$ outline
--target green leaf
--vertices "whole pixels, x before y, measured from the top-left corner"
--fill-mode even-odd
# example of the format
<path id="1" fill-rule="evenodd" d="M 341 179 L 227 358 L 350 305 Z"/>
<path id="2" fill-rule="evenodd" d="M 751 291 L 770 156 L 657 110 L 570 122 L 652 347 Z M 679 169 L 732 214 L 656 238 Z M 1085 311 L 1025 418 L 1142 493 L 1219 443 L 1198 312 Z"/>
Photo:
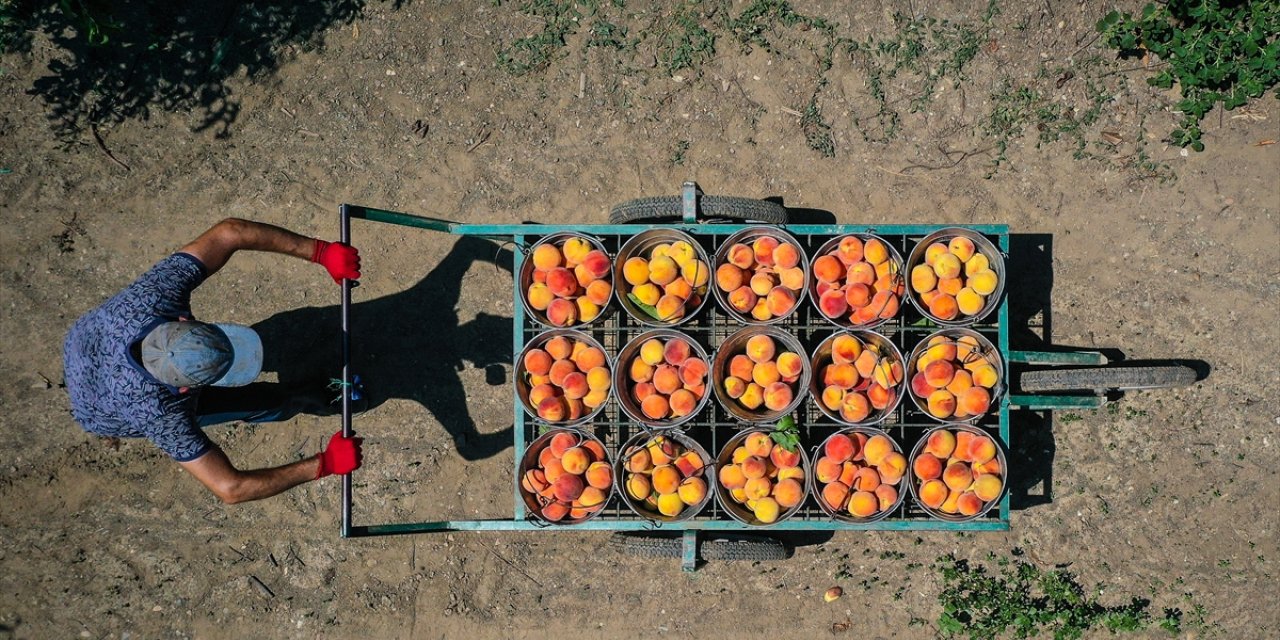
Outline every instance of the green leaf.
<path id="1" fill-rule="evenodd" d="M 800 444 L 800 436 L 798 428 L 794 419 L 791 415 L 786 415 L 781 418 L 770 435 L 772 440 L 779 446 L 789 452 L 796 452 Z"/>
<path id="2" fill-rule="evenodd" d="M 660 321 L 664 320 L 658 313 L 655 306 L 646 304 L 641 301 L 632 293 L 628 291 L 627 298 L 638 308 L 654 319 Z"/>

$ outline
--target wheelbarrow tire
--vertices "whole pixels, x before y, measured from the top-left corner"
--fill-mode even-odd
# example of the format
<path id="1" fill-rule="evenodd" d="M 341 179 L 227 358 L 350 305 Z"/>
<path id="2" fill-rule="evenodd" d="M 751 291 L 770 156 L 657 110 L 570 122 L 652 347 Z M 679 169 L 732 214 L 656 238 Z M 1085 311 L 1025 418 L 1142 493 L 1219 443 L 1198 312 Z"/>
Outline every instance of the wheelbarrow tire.
<path id="1" fill-rule="evenodd" d="M 717 221 L 756 222 L 771 224 L 785 224 L 789 221 L 786 209 L 781 205 L 768 201 L 746 198 L 722 196 L 701 196 L 698 201 L 700 220 L 708 222 Z M 609 213 L 609 224 L 623 224 L 665 222 L 678 222 L 682 220 L 682 205 L 680 196 L 657 196 L 631 200 L 614 206 Z"/>
<path id="2" fill-rule="evenodd" d="M 683 540 L 679 537 L 663 537 L 618 533 L 614 533 L 609 540 L 609 546 L 626 555 L 647 558 L 680 558 L 683 554 Z"/>
<path id="3" fill-rule="evenodd" d="M 704 560 L 733 561 L 769 561 L 784 560 L 789 557 L 789 551 L 785 544 L 775 539 L 764 537 L 753 537 L 734 539 L 716 539 L 708 540 L 702 543 L 700 555 Z"/>
<path id="4" fill-rule="evenodd" d="M 1197 378 L 1196 371 L 1190 367 L 1176 365 L 1166 366 L 1087 368 L 1031 371 L 1023 372 L 1020 380 L 1022 390 L 1030 392 L 1073 391 L 1137 390 L 1182 387 L 1194 383 Z"/>

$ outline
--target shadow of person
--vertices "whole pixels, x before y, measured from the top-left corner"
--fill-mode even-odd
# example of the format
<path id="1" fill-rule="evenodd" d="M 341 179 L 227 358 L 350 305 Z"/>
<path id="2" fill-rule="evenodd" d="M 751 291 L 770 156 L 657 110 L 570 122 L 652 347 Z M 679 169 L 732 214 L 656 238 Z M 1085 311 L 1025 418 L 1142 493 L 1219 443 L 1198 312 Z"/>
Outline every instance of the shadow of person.
<path id="1" fill-rule="evenodd" d="M 421 280 L 404 291 L 368 301 L 354 302 L 350 311 L 351 333 L 351 372 L 362 377 L 370 410 L 392 398 L 411 400 L 424 406 L 450 435 L 459 454 L 468 461 L 487 458 L 512 445 L 512 425 L 498 432 L 479 432 L 469 411 L 466 392 L 459 374 L 469 365 L 486 371 L 486 383 L 499 386 L 507 381 L 505 366 L 511 364 L 513 319 L 484 312 L 461 324 L 456 310 L 463 276 L 475 263 L 493 264 L 509 278 L 514 264 L 511 251 L 487 240 L 462 235 L 438 265 Z M 281 385 L 317 384 L 330 377 L 338 377 L 337 335 L 341 314 L 340 305 L 286 310 L 254 325 L 264 342 L 264 371 L 277 372 Z M 324 339 L 318 344 L 307 336 L 334 336 L 332 349 L 324 348 Z"/>

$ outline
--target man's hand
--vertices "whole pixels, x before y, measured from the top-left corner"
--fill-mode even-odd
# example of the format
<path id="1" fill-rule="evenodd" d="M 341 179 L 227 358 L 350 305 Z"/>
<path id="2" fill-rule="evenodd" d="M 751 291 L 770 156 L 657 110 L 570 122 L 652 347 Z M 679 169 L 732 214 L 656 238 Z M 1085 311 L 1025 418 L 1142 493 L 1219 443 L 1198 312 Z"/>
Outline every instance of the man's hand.
<path id="1" fill-rule="evenodd" d="M 353 437 L 349 438 L 343 436 L 340 430 L 332 436 L 326 449 L 318 454 L 319 462 L 316 479 L 335 474 L 342 475 L 347 474 L 360 467 L 361 462 L 361 448 L 362 438 Z"/>
<path id="2" fill-rule="evenodd" d="M 311 261 L 323 265 L 337 284 L 343 279 L 356 280 L 360 277 L 360 261 L 357 249 L 347 244 L 339 242 L 331 243 L 315 238 Z"/>

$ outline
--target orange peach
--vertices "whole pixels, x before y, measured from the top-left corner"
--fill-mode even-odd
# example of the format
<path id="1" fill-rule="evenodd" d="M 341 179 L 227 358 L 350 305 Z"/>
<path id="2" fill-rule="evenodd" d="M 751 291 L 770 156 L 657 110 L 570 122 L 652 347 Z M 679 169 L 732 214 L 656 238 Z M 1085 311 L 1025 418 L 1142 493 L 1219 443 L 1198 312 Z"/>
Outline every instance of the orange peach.
<path id="1" fill-rule="evenodd" d="M 748 478 L 747 482 L 744 488 L 746 495 L 749 500 L 757 500 L 769 496 L 772 490 L 772 481 L 767 477 L 758 477 L 756 478 Z"/>
<path id="2" fill-rule="evenodd" d="M 988 436 L 975 436 L 968 445 L 968 460 L 972 462 L 982 464 L 994 458 L 997 453 L 997 448 L 993 441 Z"/>
<path id="3" fill-rule="evenodd" d="M 782 382 L 774 382 L 765 388 L 763 396 L 765 406 L 772 411 L 782 411 L 792 402 L 794 395 L 789 384 Z"/>
<path id="4" fill-rule="evenodd" d="M 673 464 L 680 472 L 684 476 L 688 478 L 703 468 L 704 462 L 700 455 L 694 451 L 687 451 L 674 460 Z"/>
<path id="5" fill-rule="evenodd" d="M 544 350 L 535 348 L 528 351 L 525 356 L 523 363 L 526 370 L 530 373 L 536 375 L 544 375 L 548 373 L 552 364 L 554 361 L 548 353 Z"/>
<path id="6" fill-rule="evenodd" d="M 944 389 L 938 389 L 929 395 L 926 403 L 928 412 L 933 416 L 940 419 L 949 417 L 954 414 L 956 404 L 955 397 L 949 392 Z"/>
<path id="7" fill-rule="evenodd" d="M 641 403 L 641 411 L 647 417 L 654 420 L 660 420 L 666 418 L 669 413 L 669 403 L 667 398 L 659 393 L 656 393 L 645 398 Z"/>
<path id="8" fill-rule="evenodd" d="M 944 460 L 950 457 L 956 446 L 956 440 L 955 436 L 950 430 L 940 429 L 931 433 L 926 442 L 925 451 L 940 459 Z"/>
<path id="9" fill-rule="evenodd" d="M 804 497 L 803 485 L 798 481 L 794 479 L 784 479 L 777 482 L 773 489 L 773 496 L 781 508 L 790 508 L 799 504 L 803 501 Z"/>
<path id="10" fill-rule="evenodd" d="M 668 399 L 669 408 L 673 417 L 681 417 L 686 416 L 693 412 L 697 405 L 698 398 L 689 390 L 681 388 L 673 392 Z"/>
<path id="11" fill-rule="evenodd" d="M 742 395 L 738 398 L 738 402 L 744 407 L 753 411 L 760 407 L 764 401 L 764 389 L 759 385 L 753 382 L 749 382 Z"/>
<path id="12" fill-rule="evenodd" d="M 984 502 L 971 491 L 964 491 L 958 498 L 956 504 L 956 508 L 959 513 L 966 516 L 971 516 L 975 515 L 981 511 Z"/>
<path id="13" fill-rule="evenodd" d="M 929 453 L 921 453 L 916 457 L 912 466 L 915 477 L 922 480 L 931 480 L 939 478 L 942 472 L 942 463 L 940 459 Z"/>
<path id="14" fill-rule="evenodd" d="M 751 247 L 744 244 L 739 243 L 731 246 L 726 255 L 728 262 L 741 269 L 748 269 L 755 265 L 755 257 Z"/>
<path id="15" fill-rule="evenodd" d="M 563 387 L 565 378 L 570 374 L 578 372 L 576 365 L 571 360 L 566 358 L 566 359 L 557 360 L 553 362 L 548 372 L 548 378 L 551 384 L 556 386 Z"/>
<path id="16" fill-rule="evenodd" d="M 921 484 L 918 492 L 918 496 L 922 504 L 931 508 L 937 509 L 945 502 L 949 495 L 948 487 L 941 480 L 935 479 L 929 479 Z"/>
<path id="17" fill-rule="evenodd" d="M 740 445 L 734 449 L 731 459 L 733 464 L 740 465 L 751 455 L 745 446 Z"/>
<path id="18" fill-rule="evenodd" d="M 581 447 L 571 447 L 564 452 L 560 459 L 562 467 L 566 473 L 578 475 L 584 474 L 590 465 L 590 456 L 588 452 Z"/>
<path id="19" fill-rule="evenodd" d="M 838 364 L 854 362 L 862 351 L 862 345 L 860 341 L 852 335 L 846 334 L 839 334 L 832 342 L 832 357 L 834 362 Z"/>
<path id="20" fill-rule="evenodd" d="M 562 262 L 562 255 L 559 249 L 552 244 L 548 243 L 541 245 L 534 250 L 532 256 L 532 261 L 536 269 L 543 270 L 549 270 L 560 266 Z"/>
<path id="21" fill-rule="evenodd" d="M 860 392 L 848 392 L 844 397 L 840 410 L 840 415 L 843 420 L 850 423 L 856 423 L 861 422 L 869 416 L 871 411 L 871 406 L 865 395 Z"/>
<path id="22" fill-rule="evenodd" d="M 641 285 L 649 281 L 649 269 L 648 262 L 645 258 L 639 257 L 631 257 L 623 263 L 623 279 L 629 284 L 635 286 Z"/>
<path id="23" fill-rule="evenodd" d="M 823 373 L 823 380 L 824 384 L 841 388 L 847 390 L 851 389 L 858 384 L 859 378 L 857 370 L 853 364 L 834 364 L 826 367 Z"/>
<path id="24" fill-rule="evenodd" d="M 842 403 L 845 392 L 843 388 L 833 385 L 828 385 L 823 390 L 821 396 L 821 402 L 824 407 L 832 411 L 838 411 Z"/>
<path id="25" fill-rule="evenodd" d="M 958 510 L 957 503 L 961 492 L 955 491 L 950 491 L 946 499 L 938 509 L 943 512 L 949 514 L 955 514 Z"/>
<path id="26" fill-rule="evenodd" d="M 865 284 L 859 283 L 855 283 L 848 286 L 845 290 L 844 298 L 848 307 L 852 308 L 863 307 L 870 303 L 873 295 L 871 287 Z"/>
<path id="27" fill-rule="evenodd" d="M 900 453 L 896 451 L 891 451 L 882 458 L 879 470 L 881 477 L 881 481 L 888 484 L 895 484 L 905 475 L 907 464 L 906 458 Z"/>
<path id="28" fill-rule="evenodd" d="M 665 292 L 652 282 L 645 282 L 633 288 L 631 294 L 642 303 L 651 306 L 656 305 Z"/>
<path id="29" fill-rule="evenodd" d="M 685 306 L 685 300 L 678 296 L 668 294 L 660 297 L 655 306 L 655 312 L 658 318 L 666 322 L 673 322 L 684 317 L 686 311 Z"/>
<path id="30" fill-rule="evenodd" d="M 583 398 L 590 390 L 585 374 L 578 371 L 574 371 L 564 376 L 561 385 L 566 399 L 575 400 Z"/>
<path id="31" fill-rule="evenodd" d="M 797 247 L 789 242 L 781 242 L 773 250 L 772 255 L 775 265 L 780 268 L 793 268 L 800 262 L 800 255 Z"/>
<path id="32" fill-rule="evenodd" d="M 862 261 L 864 256 L 864 244 L 861 239 L 855 236 L 849 235 L 840 239 L 835 255 L 840 261 L 846 265 L 850 265 L 856 262 Z"/>
<path id="33" fill-rule="evenodd" d="M 888 290 L 879 290 L 874 295 L 868 306 L 876 315 L 876 317 L 883 319 L 890 319 L 897 315 L 900 308 L 900 301 L 897 295 Z"/>
<path id="34" fill-rule="evenodd" d="M 564 454 L 570 449 L 578 446 L 580 440 L 578 436 L 572 433 L 565 431 L 558 431 L 550 440 L 549 447 L 556 458 L 563 458 Z"/>
<path id="35" fill-rule="evenodd" d="M 640 358 L 636 358 L 631 363 L 629 370 L 629 377 L 631 381 L 640 383 L 649 382 L 653 377 L 655 372 L 655 368 Z"/>
<path id="36" fill-rule="evenodd" d="M 845 508 L 850 492 L 850 487 L 838 481 L 833 481 L 823 487 L 822 492 L 822 500 L 834 511 L 839 511 Z"/>
<path id="37" fill-rule="evenodd" d="M 728 376 L 723 382 L 723 387 L 727 395 L 733 399 L 737 399 L 742 396 L 746 389 L 747 383 L 742 379 L 735 376 Z"/>
<path id="38" fill-rule="evenodd" d="M 842 265 L 840 260 L 830 255 L 824 255 L 817 258 L 813 265 L 813 272 L 815 276 L 819 281 L 830 282 L 835 282 L 841 278 L 846 272 L 846 266 Z"/>
<path id="39" fill-rule="evenodd" d="M 663 351 L 663 358 L 668 364 L 677 366 L 683 363 L 692 354 L 692 346 L 686 341 L 679 338 L 673 338 L 667 342 Z"/>
<path id="40" fill-rule="evenodd" d="M 763 432 L 752 432 L 744 440 L 742 445 L 745 449 L 748 455 L 760 458 L 767 458 L 771 453 L 773 448 L 773 444 L 769 435 Z"/>
<path id="41" fill-rule="evenodd" d="M 598 366 L 587 370 L 586 379 L 589 389 L 595 391 L 607 391 L 611 386 L 611 382 L 610 373 L 607 367 L 602 366 Z"/>
<path id="42" fill-rule="evenodd" d="M 874 266 L 866 262 L 857 262 L 849 267 L 845 274 L 846 285 L 860 284 L 867 285 L 872 285 L 877 278 Z"/>
<path id="43" fill-rule="evenodd" d="M 1000 477 L 992 474 L 981 474 L 975 479 L 972 488 L 977 497 L 984 502 L 992 501 L 998 497 L 1003 488 L 1003 484 Z"/>
<path id="44" fill-rule="evenodd" d="M 765 266 L 773 266 L 776 260 L 774 256 L 774 252 L 781 244 L 778 239 L 768 236 L 761 236 L 754 241 L 751 245 L 756 263 Z"/>
<path id="45" fill-rule="evenodd" d="M 865 491 L 874 491 L 881 483 L 880 475 L 876 470 L 870 467 L 861 467 L 855 472 L 853 480 L 850 486 L 856 490 Z"/>
<path id="46" fill-rule="evenodd" d="M 936 317 L 945 321 L 954 319 L 958 313 L 958 306 L 954 297 L 946 294 L 938 293 L 928 304 L 929 313 Z"/>
<path id="47" fill-rule="evenodd" d="M 999 475 L 1001 472 L 1001 466 L 998 459 L 994 458 L 984 463 L 975 463 L 972 465 L 972 469 L 975 475 L 984 474 L 990 474 Z"/>
<path id="48" fill-rule="evenodd" d="M 740 465 L 732 464 L 721 467 L 718 473 L 719 480 L 722 486 L 728 489 L 740 489 L 745 487 L 747 480 Z"/>
<path id="49" fill-rule="evenodd" d="M 960 262 L 965 262 L 973 256 L 975 251 L 975 245 L 969 238 L 958 236 L 951 239 L 948 246 L 949 252 L 957 257 Z"/>
<path id="50" fill-rule="evenodd" d="M 957 277 L 955 278 L 940 278 L 937 283 L 937 290 L 942 293 L 955 297 L 963 290 L 963 280 Z"/>
<path id="51" fill-rule="evenodd" d="M 962 491 L 968 488 L 971 484 L 973 479 L 971 471 L 968 465 L 962 462 L 953 462 L 946 467 L 942 478 L 948 487 L 954 491 Z"/>
<path id="52" fill-rule="evenodd" d="M 953 375 L 952 381 L 948 383 L 945 388 L 959 398 L 963 392 L 973 386 L 970 372 L 963 369 L 956 369 Z"/>
<path id="53" fill-rule="evenodd" d="M 633 473 L 641 473 L 649 471 L 653 466 L 651 457 L 648 449 L 642 447 L 631 453 L 627 459 L 625 466 L 626 471 Z"/>
<path id="54" fill-rule="evenodd" d="M 923 372 L 917 372 L 912 378 L 910 387 L 913 393 L 918 397 L 927 398 L 935 389 L 927 380 Z"/>
<path id="55" fill-rule="evenodd" d="M 681 480 L 681 476 L 678 470 L 674 466 L 666 465 L 662 465 L 654 468 L 651 475 L 651 482 L 654 490 L 661 494 L 675 493 Z"/>
<path id="56" fill-rule="evenodd" d="M 964 266 L 965 275 L 971 277 L 980 271 L 989 270 L 990 262 L 986 255 L 977 252 L 971 257 L 965 261 Z"/>
<path id="57" fill-rule="evenodd" d="M 641 382 L 636 384 L 632 391 L 635 401 L 642 402 L 648 397 L 658 392 L 651 382 Z"/>
<path id="58" fill-rule="evenodd" d="M 976 292 L 972 288 L 966 287 L 959 290 L 955 295 L 958 309 L 960 313 L 967 315 L 975 315 L 979 313 L 985 305 L 986 301 L 984 297 Z"/>
<path id="59" fill-rule="evenodd" d="M 759 363 L 772 360 L 776 351 L 776 346 L 773 339 L 770 336 L 762 334 L 750 336 L 746 342 L 746 354 L 754 363 Z"/>
<path id="60" fill-rule="evenodd" d="M 550 384 L 541 384 L 533 387 L 529 393 L 529 401 L 532 406 L 536 408 L 546 399 L 556 397 L 558 392 L 556 388 Z"/>
<path id="61" fill-rule="evenodd" d="M 889 256 L 887 247 L 878 239 L 873 238 L 866 241 L 863 250 L 864 260 L 874 265 L 881 264 L 888 260 Z"/>
<path id="62" fill-rule="evenodd" d="M 765 460 L 759 457 L 753 456 L 748 456 L 741 464 L 743 474 L 747 479 L 763 477 L 767 472 L 767 466 Z"/>
<path id="63" fill-rule="evenodd" d="M 701 288 L 709 282 L 711 274 L 709 266 L 701 260 L 693 259 L 680 266 L 680 277 L 692 288 Z"/>
<path id="64" fill-rule="evenodd" d="M 760 362 L 754 365 L 751 380 L 764 388 L 780 379 L 777 365 L 775 361 L 770 360 L 768 361 Z"/>
<path id="65" fill-rule="evenodd" d="M 778 274 L 779 284 L 784 287 L 793 291 L 797 292 L 804 288 L 805 280 L 805 273 L 803 269 L 799 267 L 791 267 L 789 268 L 783 268 L 778 270 Z"/>
<path id="66" fill-rule="evenodd" d="M 686 357 L 681 363 L 679 367 L 680 378 L 683 383 L 688 386 L 695 386 L 700 384 L 704 381 L 708 368 L 708 366 L 704 360 L 699 357 Z"/>
<path id="67" fill-rule="evenodd" d="M 959 276 L 962 268 L 961 261 L 958 257 L 950 253 L 944 253 L 936 258 L 932 265 L 936 275 L 941 279 L 950 278 L 955 278 Z"/>
<path id="68" fill-rule="evenodd" d="M 677 492 L 681 500 L 687 505 L 692 506 L 697 504 L 703 500 L 707 494 L 707 489 L 705 481 L 701 478 L 695 477 L 684 478 L 678 486 Z"/>
<path id="69" fill-rule="evenodd" d="M 600 489 L 609 489 L 612 485 L 612 475 L 610 465 L 606 462 L 598 461 L 590 464 L 585 472 L 585 479 L 590 486 Z"/>
<path id="70" fill-rule="evenodd" d="M 990 404 L 990 394 L 986 388 L 979 386 L 975 386 L 967 389 L 957 396 L 957 407 L 964 410 L 967 415 L 981 415 L 987 412 Z"/>
<path id="71" fill-rule="evenodd" d="M 984 387 L 989 389 L 995 387 L 999 380 L 999 375 L 994 366 L 984 363 L 976 366 L 972 371 L 973 383 L 977 386 Z"/>
<path id="72" fill-rule="evenodd" d="M 925 264 L 930 266 L 934 265 L 939 257 L 950 252 L 947 243 L 935 242 L 927 246 L 925 253 Z"/>
<path id="73" fill-rule="evenodd" d="M 955 459 L 963 461 L 970 461 L 970 447 L 975 437 L 972 433 L 965 431 L 956 431 L 956 447 L 953 455 Z"/>
<path id="74" fill-rule="evenodd" d="M 879 500 L 874 493 L 866 491 L 855 491 L 849 499 L 848 510 L 851 514 L 857 517 L 869 517 L 877 513 L 879 509 Z"/>
<path id="75" fill-rule="evenodd" d="M 893 445 L 891 440 L 883 435 L 878 434 L 869 438 L 863 449 L 863 454 L 866 461 L 872 465 L 879 465 L 883 459 L 885 455 L 893 451 Z"/>
<path id="76" fill-rule="evenodd" d="M 754 360 L 743 354 L 738 354 L 731 358 L 729 364 L 729 375 L 735 377 L 745 380 L 751 380 L 755 364 Z"/>
<path id="77" fill-rule="evenodd" d="M 766 297 L 776 284 L 773 276 L 768 273 L 758 272 L 750 278 L 748 285 L 752 292 L 761 297 Z"/>
<path id="78" fill-rule="evenodd" d="M 770 312 L 765 298 L 758 298 L 756 304 L 752 309 L 750 313 L 750 316 L 757 321 L 764 322 L 773 318 L 772 313 Z"/>
<path id="79" fill-rule="evenodd" d="M 611 271 L 611 262 L 608 257 L 603 251 L 597 250 L 590 250 L 581 261 L 581 265 L 596 279 L 604 278 Z"/>
<path id="80" fill-rule="evenodd" d="M 803 483 L 805 478 L 805 470 L 798 466 L 778 467 L 776 480 L 780 482 L 780 481 L 788 479 L 794 479 Z"/>
<path id="81" fill-rule="evenodd" d="M 722 291 L 731 292 L 741 287 L 748 281 L 745 273 L 741 268 L 729 263 L 725 263 L 718 267 L 716 273 L 716 284 Z"/>
<path id="82" fill-rule="evenodd" d="M 857 451 L 854 441 L 848 436 L 840 432 L 829 437 L 824 444 L 824 448 L 825 458 L 839 463 L 852 459 Z"/>
<path id="83" fill-rule="evenodd" d="M 820 457 L 815 465 L 815 472 L 818 482 L 823 483 L 833 482 L 839 479 L 843 471 L 843 462 L 827 456 Z"/>
<path id="84" fill-rule="evenodd" d="M 679 268 L 673 259 L 667 256 L 652 258 L 649 262 L 649 281 L 660 286 L 667 284 L 679 276 Z"/>
<path id="85" fill-rule="evenodd" d="M 802 373 L 804 361 L 799 355 L 793 352 L 788 351 L 778 354 L 776 361 L 776 367 L 779 374 L 782 378 L 796 378 Z"/>
<path id="86" fill-rule="evenodd" d="M 550 502 L 541 508 L 540 513 L 545 520 L 552 522 L 557 522 L 569 515 L 570 508 L 563 504 L 556 502 Z"/>
<path id="87" fill-rule="evenodd" d="M 659 393 L 666 394 L 670 394 L 682 386 L 678 369 L 670 365 L 662 364 L 655 368 L 653 373 L 652 382 L 655 388 Z"/>
<path id="88" fill-rule="evenodd" d="M 647 364 L 654 366 L 661 364 L 664 358 L 664 345 L 661 340 L 655 338 L 647 340 L 641 344 L 639 351 L 639 358 Z"/>
<path id="89" fill-rule="evenodd" d="M 576 276 L 568 269 L 562 267 L 558 267 L 547 272 L 546 285 L 555 296 L 562 297 L 567 297 L 575 295 L 579 286 Z"/>
<path id="90" fill-rule="evenodd" d="M 867 389 L 866 393 L 869 403 L 874 410 L 884 410 L 892 403 L 896 395 L 894 391 L 886 388 L 877 383 L 873 383 Z"/>
<path id="91" fill-rule="evenodd" d="M 844 315 L 848 310 L 848 305 L 846 294 L 838 289 L 833 289 L 825 292 L 819 297 L 818 306 L 820 311 L 826 316 L 830 318 L 838 318 Z"/>
<path id="92" fill-rule="evenodd" d="M 556 297 L 545 283 L 535 282 L 528 288 L 527 299 L 530 306 L 536 310 L 545 311 Z"/>
<path id="93" fill-rule="evenodd" d="M 897 489 L 889 484 L 881 484 L 873 491 L 878 501 L 878 511 L 884 511 L 890 509 L 897 501 L 899 495 Z"/>
<path id="94" fill-rule="evenodd" d="M 605 305 L 609 300 L 612 294 L 612 285 L 606 280 L 595 280 L 586 286 L 586 298 L 596 305 L 601 306 Z"/>
<path id="95" fill-rule="evenodd" d="M 540 469 L 530 469 L 523 475 L 521 484 L 525 491 L 535 494 L 539 494 L 551 484 L 546 481 L 544 472 Z"/>

